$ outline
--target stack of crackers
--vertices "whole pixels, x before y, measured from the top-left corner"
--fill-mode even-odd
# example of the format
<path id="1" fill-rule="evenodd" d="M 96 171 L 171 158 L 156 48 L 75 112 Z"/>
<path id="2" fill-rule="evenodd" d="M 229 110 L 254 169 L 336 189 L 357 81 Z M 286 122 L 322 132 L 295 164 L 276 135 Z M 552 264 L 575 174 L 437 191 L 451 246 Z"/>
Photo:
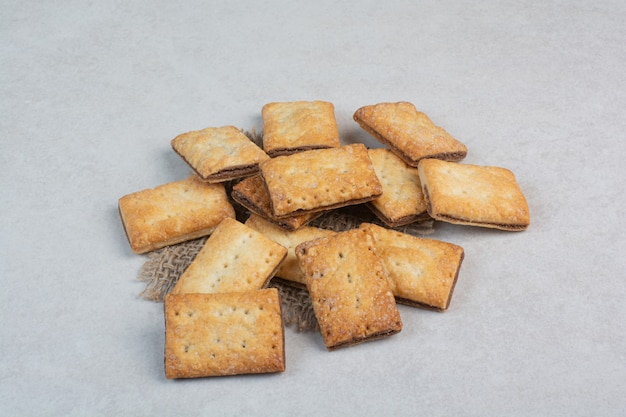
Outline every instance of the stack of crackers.
<path id="1" fill-rule="evenodd" d="M 408 102 L 382 103 L 360 107 L 354 114 L 354 120 L 384 146 L 372 150 L 360 143 L 341 145 L 332 103 L 321 101 L 271 102 L 262 108 L 263 130 L 262 144 L 256 144 L 235 126 L 212 127 L 179 135 L 170 142 L 173 149 L 194 171 L 188 178 L 124 196 L 119 201 L 120 215 L 132 250 L 138 254 L 208 235 L 207 242 L 164 300 L 165 328 L 165 373 L 167 378 L 187 378 L 239 374 L 281 372 L 285 370 L 284 330 L 279 292 L 266 286 L 273 279 L 308 290 L 325 348 L 332 350 L 397 334 L 403 327 L 397 303 L 444 312 L 448 308 L 465 251 L 453 243 L 413 236 L 396 230 L 399 226 L 429 220 L 515 231 L 527 229 L 530 220 L 528 206 L 513 174 L 506 168 L 460 164 L 468 148 Z M 364 204 L 381 220 L 380 224 L 364 222 L 354 229 L 338 232 L 309 225 L 312 220 L 335 209 Z M 246 219 L 237 219 L 235 208 L 246 208 Z"/>

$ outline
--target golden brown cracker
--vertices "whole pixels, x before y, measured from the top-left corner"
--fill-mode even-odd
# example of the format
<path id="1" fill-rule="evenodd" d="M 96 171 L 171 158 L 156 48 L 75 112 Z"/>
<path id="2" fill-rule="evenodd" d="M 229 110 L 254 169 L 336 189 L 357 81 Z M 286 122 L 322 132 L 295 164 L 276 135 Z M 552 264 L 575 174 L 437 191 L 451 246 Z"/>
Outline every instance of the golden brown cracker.
<path id="1" fill-rule="evenodd" d="M 381 196 L 367 203 L 370 208 L 384 224 L 390 227 L 398 227 L 422 220 L 430 219 L 422 190 L 417 169 L 408 165 L 400 158 L 388 149 L 378 148 L 368 150 L 375 172 L 381 183 L 383 191 Z"/>
<path id="2" fill-rule="evenodd" d="M 367 152 L 367 148 L 362 144 L 352 144 L 336 148 L 312 150 L 285 156 L 276 157 L 264 162 L 260 165 L 261 173 L 269 195 L 273 213 L 278 217 L 321 211 L 369 201 L 382 194 L 382 187 L 376 175 Z"/>
<path id="3" fill-rule="evenodd" d="M 375 238 L 377 251 L 383 263 L 391 282 L 392 290 L 398 303 L 442 311 L 446 310 L 449 306 L 464 255 L 463 248 L 454 244 L 437 240 L 417 237 L 368 223 L 363 223 L 360 227 L 371 232 Z"/>
<path id="4" fill-rule="evenodd" d="M 331 350 L 392 335 L 401 331 L 402 323 L 385 269 L 380 258 L 377 254 L 373 235 L 365 229 L 353 229 L 328 237 L 321 238 L 298 245 L 296 251 L 300 266 L 305 275 L 307 287 L 326 348 Z"/>
<path id="5" fill-rule="evenodd" d="M 385 144 L 408 164 L 416 167 L 419 161 L 424 158 L 435 158 L 452 161 L 462 160 L 467 154 L 467 147 L 448 133 L 442 128 L 434 124 L 426 114 L 417 110 L 413 104 L 408 102 L 397 102 L 395 103 L 381 103 L 361 107 L 354 114 L 353 118 L 362 128 L 382 143 Z"/>
<path id="6" fill-rule="evenodd" d="M 513 173 L 506 168 L 453 163 L 434 159 L 428 159 L 420 162 L 418 170 L 429 213 L 434 219 L 457 224 L 487 227 L 510 231 L 519 231 L 527 229 L 530 223 L 530 215 L 528 205 Z"/>
<path id="7" fill-rule="evenodd" d="M 262 107 L 263 129 L 263 147 L 266 153 L 272 157 L 289 154 L 306 150 L 336 147 L 340 146 L 338 130 L 334 112 L 334 106 L 331 102 L 317 101 L 276 102 L 268 103 Z"/>
<path id="8" fill-rule="evenodd" d="M 275 216 L 272 210 L 270 198 L 261 175 L 254 175 L 254 176 L 243 179 L 232 187 L 231 197 L 238 203 L 247 209 L 251 212 L 263 217 L 272 222 L 277 224 L 283 228 L 292 231 L 297 229 L 323 214 L 323 212 L 315 212 L 279 218 Z"/>
<path id="9" fill-rule="evenodd" d="M 188 132 L 178 136 L 171 141 L 171 146 L 197 174 L 203 180 L 209 182 L 221 182 L 251 175 L 257 173 L 259 169 L 259 162 L 269 159 L 268 155 L 245 135 L 241 130 L 233 126 L 225 126 L 221 127 L 211 127 L 201 130 Z"/>
<path id="10" fill-rule="evenodd" d="M 274 223 L 257 215 L 252 214 L 244 224 L 258 231 L 270 239 L 286 248 L 288 252 L 286 257 L 279 267 L 275 275 L 276 278 L 280 278 L 292 285 L 298 287 L 305 288 L 306 284 L 304 274 L 300 268 L 295 252 L 295 248 L 301 243 L 323 237 L 333 236 L 336 232 L 315 227 L 304 226 L 294 231 L 288 231 Z"/>
<path id="11" fill-rule="evenodd" d="M 171 293 L 209 293 L 247 291 L 265 287 L 287 254 L 287 249 L 276 243 L 259 232 L 233 219 L 224 219 L 209 238 L 196 257 L 180 277 L 173 288 Z"/>
<path id="12" fill-rule="evenodd" d="M 208 184 L 201 181 L 195 175 L 182 180 L 161 185 L 151 189 L 147 189 L 126 195 L 119 199 L 118 203 L 120 215 L 132 250 L 136 253 L 143 253 L 155 250 L 160 248 L 209 235 L 224 218 L 235 218 L 235 213 L 222 184 Z"/>
<path id="13" fill-rule="evenodd" d="M 285 370 L 284 327 L 282 322 L 281 303 L 277 289 L 272 288 L 246 292 L 210 294 L 168 294 L 164 302 L 165 328 L 165 349 L 164 356 L 165 376 L 170 379 L 281 372 Z"/>

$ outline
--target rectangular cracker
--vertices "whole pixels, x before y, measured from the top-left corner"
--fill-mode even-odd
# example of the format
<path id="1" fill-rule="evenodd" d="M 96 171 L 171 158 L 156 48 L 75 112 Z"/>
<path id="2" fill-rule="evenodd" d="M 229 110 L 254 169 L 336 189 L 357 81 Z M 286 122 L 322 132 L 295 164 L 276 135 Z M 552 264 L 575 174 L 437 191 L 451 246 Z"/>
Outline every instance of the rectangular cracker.
<path id="1" fill-rule="evenodd" d="M 263 147 L 266 153 L 272 157 L 289 154 L 306 150 L 339 147 L 340 141 L 334 111 L 334 105 L 328 102 L 320 101 L 297 101 L 293 102 L 275 102 L 264 105 L 262 109 L 263 129 Z"/>
<path id="2" fill-rule="evenodd" d="M 439 311 L 444 311 L 448 309 L 464 256 L 463 248 L 454 244 L 437 240 L 417 237 L 368 223 L 364 223 L 359 227 L 370 231 L 375 238 L 377 251 L 383 263 L 391 282 L 392 291 L 398 303 Z"/>
<path id="3" fill-rule="evenodd" d="M 329 237 L 325 237 L 303 243 L 296 247 L 296 255 L 304 274 L 314 310 L 326 348 L 332 350 L 392 335 L 401 331 L 402 323 L 386 272 L 380 258 L 377 254 L 373 235 L 365 229 L 352 229 Z"/>
<path id="4" fill-rule="evenodd" d="M 204 182 L 222 182 L 255 174 L 259 169 L 259 162 L 269 159 L 268 155 L 239 129 L 233 126 L 225 126 L 221 127 L 211 127 L 197 131 L 192 131 L 179 135 L 171 141 L 172 148 L 195 172 Z"/>
<path id="5" fill-rule="evenodd" d="M 530 215 L 527 202 L 512 172 L 506 168 L 453 163 L 432 159 L 428 159 L 420 162 L 418 169 L 424 195 L 427 202 L 429 213 L 434 219 L 451 223 L 492 228 L 510 231 L 521 231 L 527 229 L 530 223 Z"/>
<path id="6" fill-rule="evenodd" d="M 267 188 L 274 216 L 280 217 L 321 211 L 370 201 L 382 194 L 382 187 L 375 173 L 366 148 L 363 144 L 352 144 L 336 148 L 312 150 L 285 156 L 276 157 L 260 164 L 261 175 Z"/>
<path id="7" fill-rule="evenodd" d="M 333 235 L 337 232 L 316 227 L 304 226 L 294 231 L 289 231 L 266 219 L 253 213 L 244 224 L 258 231 L 270 239 L 279 244 L 287 249 L 287 256 L 280 265 L 274 277 L 279 278 L 283 280 L 287 283 L 300 288 L 306 288 L 306 284 L 304 274 L 300 268 L 295 252 L 295 248 L 301 243 L 323 237 L 328 237 Z"/>
<path id="8" fill-rule="evenodd" d="M 209 235 L 224 218 L 235 218 L 235 211 L 222 184 L 208 184 L 203 182 L 194 175 L 183 180 L 169 183 L 123 196 L 119 199 L 118 204 L 120 214 L 131 249 L 136 253 L 144 253 L 175 244 Z"/>
<path id="9" fill-rule="evenodd" d="M 395 103 L 381 103 L 361 107 L 354 114 L 353 118 L 361 127 L 382 143 L 386 145 L 409 165 L 416 167 L 419 161 L 424 158 L 434 158 L 452 161 L 459 161 L 467 156 L 467 147 L 462 143 L 453 137 L 441 127 L 435 125 L 426 114 L 417 110 L 412 103 L 403 102 Z"/>
<path id="10" fill-rule="evenodd" d="M 228 218 L 223 220 L 208 239 L 198 254 L 177 281 L 171 292 L 175 294 L 184 293 L 210 293 L 248 291 L 265 287 L 276 272 L 278 267 L 287 254 L 287 249 L 266 237 L 261 233 L 233 219 Z"/>
<path id="11" fill-rule="evenodd" d="M 203 294 L 168 294 L 164 300 L 165 332 L 164 366 L 166 378 L 171 379 L 282 372 L 285 370 L 284 328 L 282 319 L 280 298 L 277 289 L 273 288 L 237 293 Z"/>
<path id="12" fill-rule="evenodd" d="M 368 207 L 372 210 L 383 223 L 390 227 L 397 227 L 423 220 L 430 219 L 421 186 L 417 169 L 408 165 L 389 149 L 378 148 L 368 150 L 375 172 L 381 183 L 383 192 L 381 196 L 367 203 Z"/>
<path id="13" fill-rule="evenodd" d="M 263 217 L 287 230 L 293 231 L 303 226 L 323 214 L 323 212 L 314 212 L 280 218 L 275 216 L 272 210 L 270 198 L 261 175 L 254 175 L 254 176 L 243 179 L 232 187 L 231 197 L 238 203 L 247 209 L 251 212 Z"/>

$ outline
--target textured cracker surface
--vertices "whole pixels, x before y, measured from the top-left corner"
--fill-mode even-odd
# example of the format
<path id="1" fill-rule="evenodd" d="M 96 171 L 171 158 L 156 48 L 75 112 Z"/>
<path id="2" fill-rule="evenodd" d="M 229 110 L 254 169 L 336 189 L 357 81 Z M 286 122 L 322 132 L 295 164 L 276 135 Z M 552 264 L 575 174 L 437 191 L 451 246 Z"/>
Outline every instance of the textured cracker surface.
<path id="1" fill-rule="evenodd" d="M 258 163 L 270 158 L 263 150 L 254 143 L 240 130 L 233 126 L 224 126 L 222 127 L 212 127 L 197 131 L 192 131 L 179 135 L 171 141 L 171 146 L 194 170 L 204 181 L 217 182 L 252 174 L 258 171 Z"/>
<path id="2" fill-rule="evenodd" d="M 391 227 L 395 227 L 411 223 L 423 218 L 428 218 L 427 207 L 422 190 L 417 169 L 408 165 L 389 149 L 379 148 L 368 150 L 374 169 L 383 189 L 382 195 L 368 203 L 381 220 Z"/>
<path id="3" fill-rule="evenodd" d="M 480 226 L 505 230 L 524 230 L 530 225 L 530 215 L 527 201 L 519 186 L 513 173 L 508 169 L 499 167 L 462 164 L 436 160 L 422 160 L 418 169 L 423 190 L 429 206 L 428 212 L 434 219 L 460 224 Z"/>
<path id="4" fill-rule="evenodd" d="M 415 167 L 421 158 L 435 158 L 459 161 L 467 155 L 467 147 L 442 128 L 434 124 L 426 114 L 417 110 L 412 103 L 403 102 L 395 103 L 382 103 L 360 107 L 354 114 L 354 118 L 361 127 L 377 139 L 388 146 L 406 162 Z"/>
<path id="5" fill-rule="evenodd" d="M 147 189 L 124 196 L 118 202 L 120 213 L 131 248 L 137 253 L 145 253 L 169 245 L 205 236 L 211 233 L 224 218 L 235 218 L 235 211 L 229 200 L 223 185 L 219 184 L 208 184 L 201 181 L 194 175 L 183 180 L 162 185 L 152 189 Z"/>
<path id="6" fill-rule="evenodd" d="M 234 200 L 252 212 L 272 221 L 289 230 L 295 230 L 308 223 L 315 218 L 322 214 L 321 212 L 315 213 L 308 213 L 286 217 L 279 218 L 275 216 L 272 210 L 270 198 L 261 175 L 254 175 L 254 176 L 246 178 L 234 185 L 232 191 L 231 195 Z"/>
<path id="7" fill-rule="evenodd" d="M 460 246 L 442 241 L 417 237 L 371 224 L 362 224 L 361 227 L 371 232 L 375 238 L 377 250 L 390 279 L 392 290 L 398 301 L 407 304 L 429 307 L 439 310 L 447 310 L 464 255 L 464 250 Z"/>
<path id="8" fill-rule="evenodd" d="M 297 101 L 293 102 L 278 102 L 268 103 L 262 107 L 263 129 L 263 148 L 269 155 L 274 156 L 291 153 L 303 150 L 337 147 L 341 146 L 334 111 L 334 106 L 331 102 L 317 101 Z"/>
<path id="9" fill-rule="evenodd" d="M 334 235 L 336 232 L 330 230 L 307 226 L 304 226 L 297 230 L 291 231 L 285 229 L 257 215 L 251 215 L 245 224 L 250 227 L 264 234 L 264 235 L 287 249 L 287 255 L 284 260 L 280 265 L 275 276 L 301 286 L 306 286 L 305 277 L 299 265 L 295 252 L 295 248 L 301 243 L 318 238 L 330 236 Z"/>
<path id="10" fill-rule="evenodd" d="M 319 211 L 372 200 L 382 193 L 382 187 L 373 168 L 365 146 L 361 144 L 353 144 L 336 148 L 305 151 L 290 155 L 273 158 L 261 164 L 261 172 L 269 194 L 273 211 L 276 216 L 290 215 L 304 212 Z"/>
<path id="11" fill-rule="evenodd" d="M 278 291 L 274 288 L 240 293 L 200 294 L 189 294 L 167 295 L 164 302 L 165 326 L 165 372 L 167 378 L 188 378 L 255 373 L 281 372 L 285 370 L 284 332 Z"/>
<path id="12" fill-rule="evenodd" d="M 184 272 L 172 290 L 172 293 L 191 293 L 196 292 L 207 293 L 246 291 L 263 288 L 274 274 L 278 266 L 287 254 L 286 249 L 257 231 L 233 219 L 225 219 L 208 239 L 194 260 Z"/>
<path id="13" fill-rule="evenodd" d="M 331 237 L 318 239 L 301 244 L 296 249 L 296 254 L 306 278 L 306 282 L 324 342 L 328 350 L 339 348 L 395 334 L 401 330 L 402 323 L 389 282 L 381 260 L 376 253 L 374 237 L 365 229 L 356 229 L 336 234 Z"/>

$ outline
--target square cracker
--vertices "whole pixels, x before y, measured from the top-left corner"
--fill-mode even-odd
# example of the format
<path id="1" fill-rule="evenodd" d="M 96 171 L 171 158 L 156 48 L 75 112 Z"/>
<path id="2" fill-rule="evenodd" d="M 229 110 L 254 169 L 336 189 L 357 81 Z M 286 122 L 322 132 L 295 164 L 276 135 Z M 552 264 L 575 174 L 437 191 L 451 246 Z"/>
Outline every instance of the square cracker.
<path id="1" fill-rule="evenodd" d="M 202 237 L 210 234 L 224 218 L 235 218 L 235 211 L 222 184 L 208 184 L 203 182 L 194 175 L 183 180 L 164 184 L 152 189 L 147 189 L 123 196 L 119 199 L 118 204 L 121 219 L 132 250 L 137 254 L 151 251 L 167 246 Z"/>
<path id="2" fill-rule="evenodd" d="M 279 278 L 295 287 L 306 288 L 306 284 L 304 274 L 300 268 L 295 252 L 295 248 L 301 243 L 323 237 L 328 237 L 337 233 L 333 231 L 309 226 L 304 226 L 294 231 L 290 231 L 286 230 L 274 223 L 258 215 L 252 214 L 248 219 L 245 224 L 250 227 L 264 234 L 264 235 L 287 249 L 287 256 L 280 265 L 275 275 L 274 279 Z"/>
<path id="3" fill-rule="evenodd" d="M 182 293 L 210 293 L 248 291 L 265 287 L 287 254 L 287 249 L 276 243 L 259 232 L 233 219 L 227 218 L 222 221 L 190 264 L 177 281 L 171 292 L 175 294 Z"/>
<path id="4" fill-rule="evenodd" d="M 381 260 L 377 254 L 373 235 L 365 229 L 352 229 L 335 235 L 303 243 L 296 247 L 296 255 L 306 278 L 307 288 L 311 297 L 313 307 L 326 348 L 332 350 L 392 335 L 401 331 L 402 323 L 390 285 L 388 277 Z"/>
<path id="5" fill-rule="evenodd" d="M 457 224 L 487 227 L 510 231 L 519 231 L 527 229 L 530 223 L 530 216 L 527 202 L 518 184 L 514 175 L 510 170 L 498 167 L 461 164 L 433 159 L 428 159 L 420 162 L 418 170 L 429 213 L 434 219 Z"/>
<path id="6" fill-rule="evenodd" d="M 423 195 L 417 169 L 408 165 L 400 158 L 388 149 L 379 148 L 368 150 L 375 172 L 381 183 L 383 191 L 381 196 L 367 203 L 368 207 L 372 210 L 383 223 L 390 227 L 397 227 L 423 220 L 430 219 L 427 210 L 426 202 Z"/>
<path id="7" fill-rule="evenodd" d="M 363 144 L 352 144 L 336 148 L 305 151 L 290 155 L 276 157 L 260 164 L 261 174 L 269 194 L 273 213 L 278 217 L 321 211 L 369 201 L 382 194 L 382 187 L 375 173 L 366 148 Z"/>
<path id="8" fill-rule="evenodd" d="M 332 103 L 321 101 L 297 101 L 295 102 L 275 102 L 264 105 L 262 109 L 263 129 L 263 147 L 266 153 L 272 157 L 289 154 L 305 150 L 337 147 L 341 146 L 334 111 L 334 107 Z"/>
<path id="9" fill-rule="evenodd" d="M 457 161 L 466 157 L 467 149 L 465 145 L 453 137 L 441 127 L 435 125 L 426 114 L 417 110 L 413 104 L 406 102 L 398 102 L 396 103 L 382 103 L 361 107 L 354 114 L 354 120 L 366 131 L 382 143 L 386 145 L 409 165 L 416 167 L 419 161 L 424 158 L 434 158 L 452 161 Z"/>
<path id="10" fill-rule="evenodd" d="M 164 362 L 166 378 L 170 379 L 280 372 L 285 371 L 284 331 L 279 294 L 275 288 L 237 293 L 203 294 L 167 294 L 164 303 L 165 327 L 165 343 Z"/>
<path id="11" fill-rule="evenodd" d="M 390 281 L 393 293 L 398 303 L 440 311 L 444 311 L 448 308 L 458 276 L 459 271 L 464 255 L 463 248 L 454 244 L 437 240 L 417 237 L 364 222 L 360 227 L 371 232 L 375 239 L 377 251 L 382 260 Z"/>
<path id="12" fill-rule="evenodd" d="M 221 127 L 210 127 L 202 130 L 189 132 L 179 135 L 171 141 L 171 146 L 196 173 L 201 179 L 207 182 L 221 182 L 251 175 L 257 173 L 259 169 L 259 162 L 269 159 L 268 155 L 245 135 L 241 130 L 233 126 L 225 126 Z"/>
<path id="13" fill-rule="evenodd" d="M 306 213 L 304 214 L 280 218 L 275 216 L 272 210 L 270 198 L 261 175 L 254 175 L 254 176 L 243 179 L 232 187 L 231 197 L 235 201 L 247 209 L 251 212 L 263 217 L 277 224 L 283 228 L 292 231 L 297 229 L 323 214 L 323 212 Z"/>

